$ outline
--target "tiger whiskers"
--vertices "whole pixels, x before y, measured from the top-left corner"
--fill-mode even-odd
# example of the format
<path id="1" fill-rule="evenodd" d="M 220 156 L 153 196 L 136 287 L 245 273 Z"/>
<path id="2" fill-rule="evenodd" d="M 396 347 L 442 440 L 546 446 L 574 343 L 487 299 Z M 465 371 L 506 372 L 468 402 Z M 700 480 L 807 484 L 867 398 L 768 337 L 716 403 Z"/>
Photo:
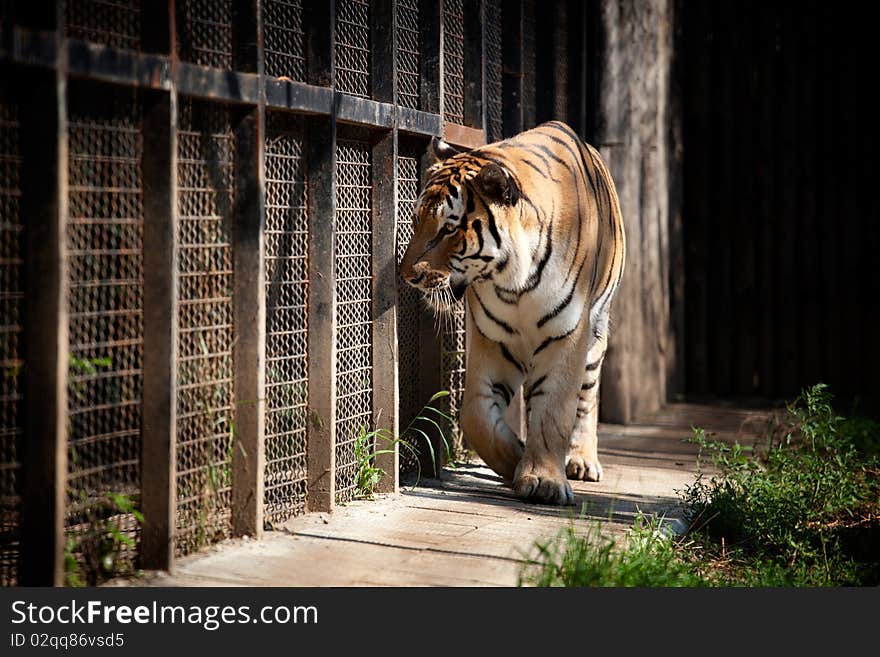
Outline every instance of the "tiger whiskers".
<path id="1" fill-rule="evenodd" d="M 435 333 L 439 336 L 441 331 L 445 333 L 454 329 L 454 318 L 456 309 L 463 305 L 463 301 L 455 299 L 450 286 L 447 281 L 447 283 L 424 292 L 423 299 L 424 303 L 434 312 L 434 323 Z"/>

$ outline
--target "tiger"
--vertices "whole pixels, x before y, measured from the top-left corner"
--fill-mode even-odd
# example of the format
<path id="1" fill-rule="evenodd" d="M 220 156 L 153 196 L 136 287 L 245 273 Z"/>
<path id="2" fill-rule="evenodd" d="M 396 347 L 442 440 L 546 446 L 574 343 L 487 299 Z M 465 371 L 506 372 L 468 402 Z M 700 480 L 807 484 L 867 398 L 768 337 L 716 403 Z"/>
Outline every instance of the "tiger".
<path id="1" fill-rule="evenodd" d="M 624 228 L 617 191 L 608 169 L 600 154 L 563 121 L 551 121 L 507 139 L 462 152 L 436 136 L 429 147 L 433 162 L 427 169 L 413 215 L 413 233 L 399 265 L 402 279 L 420 291 L 436 313 L 449 313 L 466 298 L 469 333 L 460 426 L 469 445 L 486 464 L 512 486 L 517 497 L 536 503 L 570 505 L 575 501 L 569 480 L 600 481 L 603 476 L 597 437 L 599 381 L 608 342 L 611 305 L 623 275 L 626 249 Z M 521 439 L 505 420 L 505 413 L 521 385 L 526 409 L 526 440 Z"/>

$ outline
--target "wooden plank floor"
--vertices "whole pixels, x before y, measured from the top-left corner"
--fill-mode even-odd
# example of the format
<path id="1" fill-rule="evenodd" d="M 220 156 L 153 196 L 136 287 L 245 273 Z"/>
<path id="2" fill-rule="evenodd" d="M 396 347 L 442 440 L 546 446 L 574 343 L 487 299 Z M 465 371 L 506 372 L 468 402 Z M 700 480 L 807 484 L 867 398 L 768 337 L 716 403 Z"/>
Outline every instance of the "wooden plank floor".
<path id="1" fill-rule="evenodd" d="M 475 463 L 444 471 L 440 479 L 426 480 L 396 496 L 352 503 L 331 514 L 311 514 L 288 521 L 280 531 L 267 532 L 264 541 L 233 540 L 179 561 L 173 574 L 153 573 L 136 580 L 114 584 L 165 586 L 513 586 L 536 540 L 549 539 L 570 524 L 584 532 L 599 521 L 604 532 L 625 532 L 639 512 L 660 514 L 683 526 L 677 493 L 694 480 L 697 448 L 685 441 L 695 424 L 716 433 L 719 438 L 751 443 L 766 425 L 767 412 L 691 404 L 674 404 L 634 425 L 600 425 L 600 455 L 606 475 L 601 483 L 575 482 L 576 506 L 568 509 L 523 503 L 486 467 Z"/>

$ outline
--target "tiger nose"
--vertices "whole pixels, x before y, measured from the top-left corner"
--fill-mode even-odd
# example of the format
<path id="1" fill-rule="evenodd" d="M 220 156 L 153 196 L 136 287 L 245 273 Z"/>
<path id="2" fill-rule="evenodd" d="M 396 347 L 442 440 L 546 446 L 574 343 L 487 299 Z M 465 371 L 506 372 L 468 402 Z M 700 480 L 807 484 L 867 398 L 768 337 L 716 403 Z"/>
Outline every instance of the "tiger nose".
<path id="1" fill-rule="evenodd" d="M 430 269 L 429 263 L 425 261 L 420 261 L 411 267 L 409 271 L 404 272 L 404 279 L 411 285 L 418 285 L 423 280 Z"/>

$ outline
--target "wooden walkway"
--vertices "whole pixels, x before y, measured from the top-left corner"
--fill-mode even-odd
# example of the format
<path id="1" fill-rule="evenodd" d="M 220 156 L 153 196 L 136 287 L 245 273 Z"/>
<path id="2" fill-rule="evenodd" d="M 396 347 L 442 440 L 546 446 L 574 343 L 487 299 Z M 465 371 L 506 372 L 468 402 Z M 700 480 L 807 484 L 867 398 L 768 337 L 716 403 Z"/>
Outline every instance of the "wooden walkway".
<path id="1" fill-rule="evenodd" d="M 133 581 L 114 584 L 165 586 L 513 586 L 534 542 L 552 537 L 571 523 L 583 532 L 599 521 L 604 532 L 625 532 L 639 512 L 664 514 L 670 521 L 682 523 L 677 492 L 693 481 L 696 464 L 696 447 L 684 441 L 694 424 L 719 433 L 720 438 L 751 442 L 766 424 L 766 412 L 676 403 L 637 425 L 600 425 L 600 453 L 606 476 L 601 483 L 575 482 L 576 507 L 564 509 L 523 503 L 487 468 L 476 463 L 445 471 L 440 480 L 423 480 L 419 486 L 403 490 L 400 495 L 352 503 L 331 514 L 311 514 L 291 520 L 279 531 L 267 532 L 264 541 L 230 540 L 198 555 L 180 559 L 173 574 L 154 573 Z"/>

